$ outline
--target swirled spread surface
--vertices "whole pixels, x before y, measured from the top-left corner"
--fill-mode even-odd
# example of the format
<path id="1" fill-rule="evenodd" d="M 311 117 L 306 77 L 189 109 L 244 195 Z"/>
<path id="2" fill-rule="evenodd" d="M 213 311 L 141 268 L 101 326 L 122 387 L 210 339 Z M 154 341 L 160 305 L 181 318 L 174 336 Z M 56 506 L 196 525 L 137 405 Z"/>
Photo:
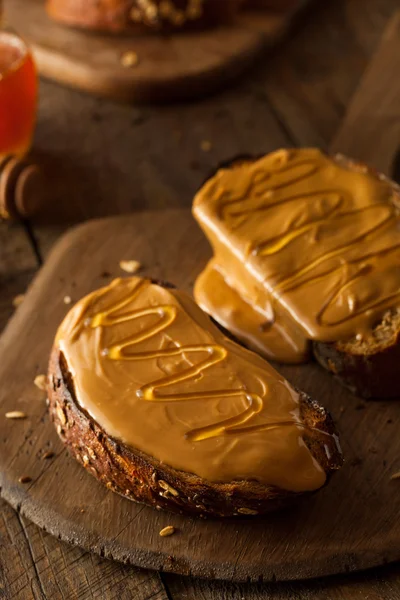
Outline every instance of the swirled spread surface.
<path id="1" fill-rule="evenodd" d="M 194 214 L 213 246 L 214 256 L 196 282 L 195 297 L 201 307 L 248 344 L 272 358 L 288 362 L 300 362 L 306 358 L 309 340 L 328 342 L 366 336 L 387 310 L 400 305 L 400 238 L 399 193 L 389 181 L 362 167 L 350 166 L 340 157 L 332 159 L 316 149 L 279 150 L 258 160 L 243 162 L 229 169 L 221 169 L 201 189 L 194 201 Z"/>
<path id="2" fill-rule="evenodd" d="M 171 466 L 213 481 L 252 479 L 293 491 L 315 490 L 325 483 L 325 472 L 313 457 L 304 440 L 304 434 L 322 436 L 328 456 L 336 442 L 335 437 L 304 426 L 300 412 L 299 394 L 264 360 L 227 339 L 194 302 L 185 293 L 156 285 L 145 279 L 134 277 L 117 280 L 84 298 L 68 313 L 57 334 L 56 343 L 66 359 L 74 384 L 77 401 L 109 434 Z"/>

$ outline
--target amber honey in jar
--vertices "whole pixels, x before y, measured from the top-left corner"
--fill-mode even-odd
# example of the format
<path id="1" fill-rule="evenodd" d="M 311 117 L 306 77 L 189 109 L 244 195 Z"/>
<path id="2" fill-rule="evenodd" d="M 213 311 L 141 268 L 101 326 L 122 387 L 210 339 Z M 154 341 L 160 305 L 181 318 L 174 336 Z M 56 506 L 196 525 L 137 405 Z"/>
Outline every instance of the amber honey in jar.
<path id="1" fill-rule="evenodd" d="M 5 31 L 0 31 L 0 154 L 10 154 L 23 155 L 28 151 L 31 143 L 34 128 L 36 111 L 37 83 L 36 70 L 32 55 L 24 42 L 16 34 Z"/>

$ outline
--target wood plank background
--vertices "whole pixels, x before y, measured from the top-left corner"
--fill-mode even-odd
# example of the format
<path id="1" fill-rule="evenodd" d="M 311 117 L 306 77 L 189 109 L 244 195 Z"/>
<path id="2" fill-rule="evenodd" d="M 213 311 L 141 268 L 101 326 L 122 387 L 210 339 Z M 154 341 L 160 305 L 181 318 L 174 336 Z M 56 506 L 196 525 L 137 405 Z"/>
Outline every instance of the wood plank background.
<path id="1" fill-rule="evenodd" d="M 50 209 L 46 218 L 37 220 L 33 227 L 44 256 L 68 223 L 96 216 L 154 207 L 189 205 L 193 192 L 212 167 L 219 161 L 243 151 L 266 151 L 281 144 L 315 144 L 328 147 L 336 134 L 364 72 L 377 49 L 387 22 L 398 6 L 398 0 L 340 0 L 329 2 L 321 0 L 311 18 L 305 16 L 295 35 L 267 61 L 262 61 L 239 86 L 205 102 L 179 107 L 129 109 L 73 93 L 48 83 L 42 84 L 35 153 L 44 163 L 53 186 Z M 394 565 L 371 573 L 292 585 L 246 586 L 202 581 L 141 571 L 105 561 L 59 542 L 22 518 L 0 500 L 0 597 L 16 599 L 71 598 L 120 598 L 192 600 L 287 598 L 331 600 L 361 598 L 396 600 L 400 597 L 400 567 Z M 0 327 L 12 311 L 12 298 L 25 289 L 34 274 L 36 265 L 22 228 L 0 223 Z M 201 152 L 200 145 L 203 139 L 212 141 L 212 150 L 208 153 Z M 398 122 L 399 106 L 393 107 L 394 122 Z M 375 147 L 376 138 L 366 144 Z"/>

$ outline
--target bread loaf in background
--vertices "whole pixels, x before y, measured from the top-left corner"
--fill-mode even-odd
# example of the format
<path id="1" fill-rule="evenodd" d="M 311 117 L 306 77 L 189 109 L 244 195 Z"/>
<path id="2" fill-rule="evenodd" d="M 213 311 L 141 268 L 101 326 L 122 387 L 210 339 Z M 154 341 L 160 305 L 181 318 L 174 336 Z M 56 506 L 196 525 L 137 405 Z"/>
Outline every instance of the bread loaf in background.
<path id="1" fill-rule="evenodd" d="M 205 27 L 220 22 L 229 21 L 237 13 L 244 0 L 48 0 L 46 5 L 49 16 L 55 20 L 66 25 L 100 31 L 118 33 L 152 30 L 156 31 L 183 30 L 195 27 Z"/>

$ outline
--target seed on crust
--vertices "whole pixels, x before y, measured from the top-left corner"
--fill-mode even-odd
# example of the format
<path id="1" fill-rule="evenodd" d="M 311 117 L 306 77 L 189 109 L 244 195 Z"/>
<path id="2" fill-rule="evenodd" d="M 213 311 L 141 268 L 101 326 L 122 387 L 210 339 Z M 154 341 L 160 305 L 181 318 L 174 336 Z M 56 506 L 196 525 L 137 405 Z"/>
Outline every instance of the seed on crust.
<path id="1" fill-rule="evenodd" d="M 57 406 L 56 409 L 56 414 L 59 420 L 62 425 L 66 425 L 67 421 L 64 411 L 61 406 Z"/>
<path id="2" fill-rule="evenodd" d="M 159 480 L 158 483 L 159 485 L 165 492 L 170 494 L 176 497 L 179 496 L 179 493 L 171 486 L 166 482 L 163 480 Z"/>
<path id="3" fill-rule="evenodd" d="M 160 536 L 163 537 L 167 537 L 173 535 L 175 532 L 175 527 L 170 525 L 163 528 L 159 533 Z"/>
<path id="4" fill-rule="evenodd" d="M 52 451 L 48 451 L 43 454 L 42 459 L 46 460 L 49 459 L 53 458 L 54 456 L 54 452 Z"/>
<path id="5" fill-rule="evenodd" d="M 45 391 L 47 387 L 47 379 L 46 375 L 42 374 L 40 374 L 35 377 L 34 382 L 35 386 L 39 389 L 43 391 Z"/>
<path id="6" fill-rule="evenodd" d="M 24 412 L 20 411 L 10 411 L 5 414 L 6 419 L 19 420 L 25 419 L 27 415 Z"/>
<path id="7" fill-rule="evenodd" d="M 390 479 L 393 480 L 395 480 L 400 479 L 400 471 L 398 472 L 397 472 L 391 475 Z"/>
<path id="8" fill-rule="evenodd" d="M 238 509 L 238 513 L 244 514 L 247 515 L 257 515 L 258 513 L 258 512 L 252 509 L 247 508 L 243 507 Z"/>
<path id="9" fill-rule="evenodd" d="M 328 358 L 327 363 L 328 368 L 332 373 L 337 374 L 337 368 L 334 362 L 330 359 L 329 360 Z"/>

